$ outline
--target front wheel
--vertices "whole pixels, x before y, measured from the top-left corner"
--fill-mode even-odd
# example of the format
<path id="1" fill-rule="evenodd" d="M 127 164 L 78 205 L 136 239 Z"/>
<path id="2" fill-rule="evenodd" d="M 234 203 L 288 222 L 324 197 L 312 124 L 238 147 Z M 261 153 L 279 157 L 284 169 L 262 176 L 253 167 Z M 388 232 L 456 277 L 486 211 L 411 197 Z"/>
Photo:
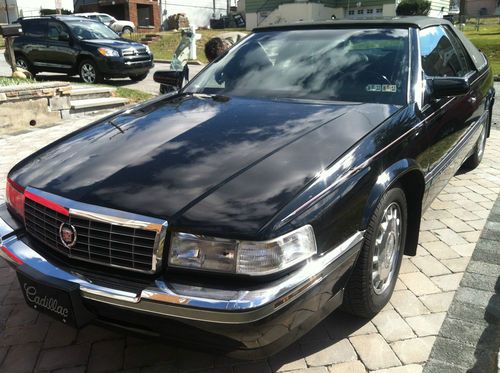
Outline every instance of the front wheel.
<path id="1" fill-rule="evenodd" d="M 131 27 L 127 26 L 124 26 L 126 27 L 123 27 L 122 32 L 122 34 L 130 34 L 134 31 L 133 30 Z"/>
<path id="2" fill-rule="evenodd" d="M 130 75 L 129 78 L 133 81 L 141 81 L 145 79 L 148 75 L 148 73 L 143 73 L 145 74 L 134 75 Z"/>
<path id="3" fill-rule="evenodd" d="M 103 78 L 95 63 L 90 60 L 85 60 L 80 63 L 79 68 L 79 74 L 81 78 L 84 83 L 93 84 L 101 82 Z"/>
<path id="4" fill-rule="evenodd" d="M 404 191 L 397 185 L 386 192 L 378 204 L 371 218 L 365 234 L 363 246 L 345 291 L 343 308 L 348 312 L 361 317 L 371 318 L 381 310 L 388 302 L 393 292 L 400 268 L 405 246 L 407 226 L 407 204 Z"/>

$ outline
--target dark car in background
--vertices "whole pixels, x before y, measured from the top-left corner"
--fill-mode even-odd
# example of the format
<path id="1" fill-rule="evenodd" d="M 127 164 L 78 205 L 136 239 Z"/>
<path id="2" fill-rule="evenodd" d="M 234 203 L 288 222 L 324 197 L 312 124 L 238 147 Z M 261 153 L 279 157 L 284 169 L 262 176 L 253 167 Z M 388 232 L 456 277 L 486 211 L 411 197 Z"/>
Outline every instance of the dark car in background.
<path id="1" fill-rule="evenodd" d="M 27 304 L 66 323 L 80 326 L 92 321 L 181 342 L 190 346 L 228 351 L 234 356 L 252 357 L 272 354 L 307 332 L 340 305 L 355 315 L 371 318 L 388 303 L 394 288 L 403 255 L 416 255 L 422 213 L 460 167 L 474 168 L 481 162 L 490 128 L 494 93 L 492 72 L 484 55 L 447 21 L 423 17 L 373 21 L 344 21 L 259 28 L 212 63 L 183 88 L 101 119 L 52 143 L 16 165 L 7 176 L 7 204 L 0 207 L 1 255 L 16 269 Z M 164 72 L 164 83 L 183 81 L 183 72 Z"/>
<path id="2" fill-rule="evenodd" d="M 148 46 L 122 38 L 103 23 L 81 17 L 67 16 L 38 17 L 22 18 L 18 20 L 23 30 L 23 36 L 17 37 L 14 41 L 14 49 L 17 66 L 28 70 L 33 74 L 40 72 L 57 72 L 72 75 L 79 74 L 84 83 L 97 83 L 106 78 L 125 77 L 138 81 L 146 77 L 153 66 L 153 56 Z"/>

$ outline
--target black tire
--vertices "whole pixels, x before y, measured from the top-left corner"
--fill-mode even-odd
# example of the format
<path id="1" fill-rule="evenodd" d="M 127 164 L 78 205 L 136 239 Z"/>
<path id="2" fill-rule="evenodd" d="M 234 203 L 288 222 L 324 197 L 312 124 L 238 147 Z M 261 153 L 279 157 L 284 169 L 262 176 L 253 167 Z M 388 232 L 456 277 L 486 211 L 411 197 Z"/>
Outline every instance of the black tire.
<path id="1" fill-rule="evenodd" d="M 16 58 L 16 66 L 25 70 L 29 71 L 33 78 L 35 77 L 36 73 L 33 68 L 31 64 L 27 58 L 22 55 L 18 55 L 14 57 Z"/>
<path id="2" fill-rule="evenodd" d="M 129 78 L 133 81 L 141 81 L 145 79 L 148 75 L 148 73 L 143 73 L 145 74 L 135 75 L 130 75 Z"/>
<path id="3" fill-rule="evenodd" d="M 379 312 L 388 302 L 393 292 L 401 264 L 406 240 L 407 222 L 407 204 L 405 194 L 398 184 L 386 192 L 379 202 L 370 220 L 365 234 L 363 246 L 345 290 L 343 306 L 344 310 L 354 315 L 366 318 L 371 318 Z M 399 208 L 399 226 L 396 219 L 388 225 L 386 231 L 390 232 L 389 225 L 393 224 L 400 227 L 400 233 L 398 238 L 387 238 L 384 244 L 376 246 L 376 242 L 382 233 L 381 222 L 388 222 L 386 213 Z M 380 271 L 389 271 L 386 281 L 382 284 L 374 279 L 375 267 Z M 378 255 L 379 260 L 374 262 L 374 255 L 382 247 L 390 253 L 389 262 L 391 268 L 387 269 L 387 262 L 385 255 Z M 399 241 L 397 248 L 391 250 L 391 243 Z"/>
<path id="4" fill-rule="evenodd" d="M 99 83 L 103 81 L 103 75 L 98 69 L 95 63 L 91 59 L 86 59 L 81 62 L 78 69 L 78 72 L 81 78 L 84 83 L 93 84 Z"/>
<path id="5" fill-rule="evenodd" d="M 122 34 L 133 33 L 133 29 L 131 27 L 127 26 L 125 26 L 124 28 L 123 26 L 122 33 Z"/>
<path id="6" fill-rule="evenodd" d="M 489 125 L 491 124 L 492 115 L 490 110 L 488 114 L 488 119 L 486 123 L 483 127 L 479 138 L 474 148 L 473 154 L 468 157 L 461 167 L 465 170 L 472 170 L 478 167 L 481 162 L 483 158 L 485 149 L 488 132 Z"/>

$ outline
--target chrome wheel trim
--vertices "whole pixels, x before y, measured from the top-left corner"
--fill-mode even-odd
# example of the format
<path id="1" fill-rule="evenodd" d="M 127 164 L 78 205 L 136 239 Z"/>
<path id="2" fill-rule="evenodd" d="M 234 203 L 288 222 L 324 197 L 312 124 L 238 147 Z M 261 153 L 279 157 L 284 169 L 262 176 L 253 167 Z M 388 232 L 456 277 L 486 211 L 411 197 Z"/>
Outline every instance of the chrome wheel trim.
<path id="1" fill-rule="evenodd" d="M 22 58 L 18 59 L 16 59 L 16 66 L 25 70 L 28 70 L 28 65 L 26 61 Z"/>
<path id="2" fill-rule="evenodd" d="M 379 295 L 385 291 L 391 283 L 396 271 L 398 259 L 400 254 L 402 234 L 402 216 L 401 209 L 398 203 L 392 202 L 384 211 L 382 218 L 376 233 L 372 263 L 372 286 L 375 293 Z"/>
<path id="3" fill-rule="evenodd" d="M 87 83 L 94 83 L 96 79 L 96 73 L 95 69 L 93 65 L 89 63 L 84 63 L 81 67 L 80 71 L 81 73 L 82 80 Z"/>
<path id="4" fill-rule="evenodd" d="M 485 148 L 486 142 L 486 128 L 484 125 L 478 142 L 477 149 L 477 154 L 478 158 L 481 158 L 483 156 Z"/>

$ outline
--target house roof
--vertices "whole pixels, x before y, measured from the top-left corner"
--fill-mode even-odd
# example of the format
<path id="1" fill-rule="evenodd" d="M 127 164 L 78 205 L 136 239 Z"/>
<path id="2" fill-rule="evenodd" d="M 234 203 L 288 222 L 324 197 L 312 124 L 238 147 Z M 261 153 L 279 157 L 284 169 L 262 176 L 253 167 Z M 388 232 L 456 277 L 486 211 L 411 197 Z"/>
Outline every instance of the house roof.
<path id="1" fill-rule="evenodd" d="M 445 19 L 422 16 L 413 16 L 409 17 L 397 17 L 390 19 L 358 20 L 337 20 L 311 23 L 307 22 L 299 22 L 280 25 L 258 27 L 253 30 L 255 31 L 278 30 L 301 29 L 316 29 L 320 28 L 325 29 L 331 28 L 372 27 L 392 27 L 401 28 L 414 27 L 422 29 L 430 26 L 446 24 L 447 25 L 451 25 L 451 23 Z"/>

